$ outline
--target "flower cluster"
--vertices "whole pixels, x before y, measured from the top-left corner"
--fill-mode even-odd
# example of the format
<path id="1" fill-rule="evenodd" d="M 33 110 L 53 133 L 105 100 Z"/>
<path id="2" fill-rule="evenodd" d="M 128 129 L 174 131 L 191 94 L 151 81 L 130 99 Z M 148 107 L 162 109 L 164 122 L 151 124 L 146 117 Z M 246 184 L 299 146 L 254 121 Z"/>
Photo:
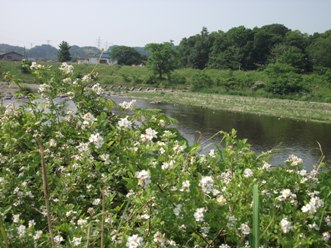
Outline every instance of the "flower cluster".
<path id="1" fill-rule="evenodd" d="M 259 240 L 264 247 L 324 247 L 330 245 L 330 230 L 331 224 L 330 175 L 328 169 L 319 170 L 323 163 L 317 165 L 310 171 L 302 166 L 302 160 L 292 154 L 283 166 L 272 166 L 267 162 L 271 153 L 255 154 L 245 140 L 237 140 L 235 131 L 220 133 L 223 137 L 217 149 L 208 150 L 198 144 L 191 145 L 171 126 L 172 120 L 164 114 L 144 109 L 134 110 L 135 100 L 116 105 L 111 99 L 102 96 L 103 90 L 96 81 L 95 73 L 86 74 L 83 78 L 75 78 L 72 65 L 62 64 L 54 75 L 50 69 L 33 63 L 34 74 L 41 83 L 39 93 L 19 107 L 12 105 L 0 108 L 0 165 L 0 223 L 12 247 L 51 247 L 51 235 L 56 247 L 77 247 L 100 246 L 103 240 L 104 246 L 127 247 L 253 247 L 252 208 L 255 199 L 251 190 L 257 188 L 261 203 L 259 228 L 264 231 Z"/>

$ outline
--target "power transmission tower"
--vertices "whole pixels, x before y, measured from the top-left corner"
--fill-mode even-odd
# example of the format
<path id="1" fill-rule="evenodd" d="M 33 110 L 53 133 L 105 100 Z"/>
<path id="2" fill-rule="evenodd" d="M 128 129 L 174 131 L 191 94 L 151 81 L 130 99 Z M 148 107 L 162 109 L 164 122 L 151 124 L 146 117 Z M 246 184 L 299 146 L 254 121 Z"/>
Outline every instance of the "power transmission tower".
<path id="1" fill-rule="evenodd" d="M 101 38 L 99 37 L 98 37 L 97 42 L 97 46 L 100 51 L 101 42 Z"/>
<path id="2" fill-rule="evenodd" d="M 49 44 L 50 46 L 50 41 L 52 40 L 46 40 L 48 46 Z"/>

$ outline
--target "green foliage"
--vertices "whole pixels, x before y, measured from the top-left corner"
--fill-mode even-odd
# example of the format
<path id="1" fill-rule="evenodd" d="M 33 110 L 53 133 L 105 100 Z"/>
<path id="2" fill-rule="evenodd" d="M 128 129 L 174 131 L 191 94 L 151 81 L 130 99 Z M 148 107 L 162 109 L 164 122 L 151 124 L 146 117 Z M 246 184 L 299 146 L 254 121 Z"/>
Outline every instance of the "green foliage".
<path id="1" fill-rule="evenodd" d="M 304 92 L 305 90 L 302 83 L 302 79 L 300 75 L 295 73 L 295 69 L 287 64 L 276 63 L 274 64 L 269 64 L 267 68 L 265 69 L 265 73 L 268 75 L 269 79 L 268 83 L 266 87 L 266 90 L 274 94 L 279 95 L 285 95 Z"/>
<path id="2" fill-rule="evenodd" d="M 30 67 L 32 64 L 32 62 L 28 60 L 25 60 L 25 59 L 21 61 L 21 72 L 24 73 L 31 73 Z"/>
<path id="3" fill-rule="evenodd" d="M 95 70 L 77 79 L 71 65 L 63 63 L 57 71 L 45 65 L 32 64 L 33 75 L 43 82 L 37 94 L 28 94 L 28 102 L 16 108 L 12 105 L 0 108 L 0 214 L 0 244 L 5 247 L 160 247 L 217 247 L 224 245 L 239 247 L 257 244 L 257 212 L 259 217 L 259 243 L 266 247 L 325 247 L 330 243 L 324 239 L 329 232 L 331 219 L 330 172 L 327 167 L 322 172 L 323 163 L 317 164 L 311 172 L 304 170 L 301 159 L 292 155 L 281 166 L 271 167 L 268 163 L 269 153 L 255 154 L 246 140 L 237 139 L 235 130 L 220 133 L 222 138 L 217 145 L 206 154 L 201 153 L 202 146 L 197 143 L 190 145 L 171 125 L 175 121 L 156 110 L 134 108 L 135 100 L 118 104 L 103 96 L 103 88 L 96 81 Z M 258 210 L 257 192 L 263 206 Z"/>
<path id="4" fill-rule="evenodd" d="M 142 64 L 143 60 L 141 55 L 133 48 L 125 46 L 117 46 L 113 48 L 112 49 L 110 53 L 111 57 L 116 60 L 119 65 L 137 65 Z"/>
<path id="5" fill-rule="evenodd" d="M 201 88 L 206 88 L 212 86 L 213 82 L 210 76 L 203 72 L 200 72 L 196 74 L 192 77 L 191 90 L 193 91 L 197 91 L 203 89 Z"/>
<path id="6" fill-rule="evenodd" d="M 177 68 L 177 54 L 175 51 L 173 44 L 170 42 L 163 42 L 165 43 L 156 44 L 158 43 L 153 43 L 146 45 L 146 49 L 150 51 L 152 53 L 151 54 L 148 58 L 147 65 L 154 74 L 157 75 L 159 79 L 162 79 L 164 74 L 168 74 L 168 78 L 170 76 L 171 72 Z"/>
<path id="7" fill-rule="evenodd" d="M 59 45 L 58 56 L 58 61 L 61 62 L 67 62 L 71 60 L 70 48 L 69 44 L 65 41 L 61 41 L 63 42 Z"/>

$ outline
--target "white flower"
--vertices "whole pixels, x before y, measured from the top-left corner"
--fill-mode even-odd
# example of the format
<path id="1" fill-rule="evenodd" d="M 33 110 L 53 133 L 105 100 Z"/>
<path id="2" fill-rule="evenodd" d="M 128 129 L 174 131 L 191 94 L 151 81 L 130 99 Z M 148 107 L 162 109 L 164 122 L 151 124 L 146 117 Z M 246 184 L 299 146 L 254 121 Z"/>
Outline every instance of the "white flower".
<path id="1" fill-rule="evenodd" d="M 331 236 L 329 232 L 323 232 L 322 234 L 324 242 L 325 241 L 329 241 Z"/>
<path id="2" fill-rule="evenodd" d="M 57 145 L 56 141 L 54 139 L 50 139 L 49 142 L 50 147 L 56 147 Z"/>
<path id="3" fill-rule="evenodd" d="M 197 208 L 194 214 L 194 217 L 197 222 L 203 222 L 204 220 L 204 213 L 208 210 L 205 208 Z"/>
<path id="4" fill-rule="evenodd" d="M 284 233 L 286 234 L 287 233 L 293 229 L 292 223 L 291 222 L 286 219 L 288 218 L 283 218 L 280 223 L 281 228 L 283 232 Z"/>
<path id="5" fill-rule="evenodd" d="M 253 171 L 251 169 L 247 168 L 244 170 L 244 177 L 248 178 L 249 177 L 253 176 Z"/>
<path id="6" fill-rule="evenodd" d="M 87 224 L 87 219 L 80 219 L 77 221 L 77 225 L 79 226 L 83 226 Z"/>
<path id="7" fill-rule="evenodd" d="M 143 171 L 136 172 L 135 175 L 135 176 L 138 180 L 138 185 L 143 186 L 141 187 L 145 188 L 151 183 L 150 172 L 145 170 L 141 170 Z"/>
<path id="8" fill-rule="evenodd" d="M 13 215 L 13 223 L 19 223 L 19 220 L 20 214 L 15 214 L 17 215 Z"/>
<path id="9" fill-rule="evenodd" d="M 104 162 L 106 165 L 110 164 L 111 162 L 109 158 L 110 157 L 109 154 L 104 154 L 100 155 L 100 157 Z"/>
<path id="10" fill-rule="evenodd" d="M 36 222 L 34 220 L 30 220 L 28 223 L 28 227 L 30 228 L 34 226 L 35 226 Z"/>
<path id="11" fill-rule="evenodd" d="M 165 234 L 158 231 L 154 234 L 153 239 L 153 240 L 158 246 L 159 247 L 166 247 L 167 238 L 166 240 L 165 235 Z"/>
<path id="12" fill-rule="evenodd" d="M 235 224 L 237 220 L 238 219 L 234 216 L 229 216 L 228 219 L 227 227 L 233 227 Z"/>
<path id="13" fill-rule="evenodd" d="M 50 89 L 50 86 L 46 84 L 42 84 L 40 85 L 39 86 L 38 91 L 39 93 L 43 93 L 49 89 Z"/>
<path id="14" fill-rule="evenodd" d="M 218 247 L 219 248 L 230 248 L 232 247 L 226 244 L 223 244 Z"/>
<path id="15" fill-rule="evenodd" d="M 281 193 L 281 197 L 282 199 L 286 199 L 292 196 L 291 190 L 289 189 L 285 189 L 280 192 Z"/>
<path id="16" fill-rule="evenodd" d="M 179 216 L 180 212 L 181 212 L 182 204 L 176 204 L 174 210 L 173 211 L 176 216 Z"/>
<path id="17" fill-rule="evenodd" d="M 76 212 L 77 211 L 70 210 L 66 212 L 66 216 L 69 217 L 75 214 Z"/>
<path id="18" fill-rule="evenodd" d="M 315 229 L 317 232 L 319 229 L 318 225 L 314 222 L 313 224 L 308 224 L 308 227 L 312 229 Z"/>
<path id="19" fill-rule="evenodd" d="M 54 237 L 54 242 L 57 244 L 59 244 L 64 241 L 63 237 L 60 235 L 58 235 Z"/>
<path id="20" fill-rule="evenodd" d="M 138 235 L 134 234 L 136 235 L 129 236 L 127 240 L 126 247 L 129 248 L 137 248 L 143 246 L 143 238 L 138 236 Z"/>
<path id="21" fill-rule="evenodd" d="M 133 109 L 136 103 L 136 100 L 131 100 L 133 101 L 127 102 L 125 101 L 119 104 L 119 106 L 120 106 L 124 109 L 131 110 Z"/>
<path id="22" fill-rule="evenodd" d="M 89 113 L 84 114 L 83 117 L 83 126 L 88 126 L 95 122 L 97 120 L 92 114 L 88 112 Z"/>
<path id="23" fill-rule="evenodd" d="M 212 177 L 210 176 L 204 176 L 206 177 L 202 177 L 200 181 L 199 185 L 204 193 L 211 193 L 213 191 L 214 187 L 214 181 Z"/>
<path id="24" fill-rule="evenodd" d="M 128 129 L 132 128 L 132 122 L 126 118 L 129 118 L 128 117 L 127 115 L 125 118 L 121 118 L 118 122 L 118 127 L 120 128 L 124 128 Z"/>
<path id="25" fill-rule="evenodd" d="M 312 198 L 311 196 L 310 202 L 301 208 L 302 212 L 306 212 L 315 213 L 317 212 L 317 209 L 324 206 L 324 202 L 318 197 L 317 196 L 313 196 Z"/>
<path id="26" fill-rule="evenodd" d="M 144 214 L 139 217 L 143 220 L 147 220 L 150 219 L 150 215 L 146 214 Z"/>
<path id="27" fill-rule="evenodd" d="M 73 72 L 73 66 L 71 65 L 66 64 L 68 63 L 62 63 L 59 69 L 65 74 L 72 74 Z"/>
<path id="28" fill-rule="evenodd" d="M 263 162 L 262 169 L 268 170 L 271 166 L 272 165 L 264 161 Z"/>
<path id="29" fill-rule="evenodd" d="M 249 228 L 248 224 L 244 223 L 246 224 L 241 224 L 239 228 L 239 229 L 242 233 L 244 235 L 249 235 L 250 233 L 250 226 Z"/>
<path id="30" fill-rule="evenodd" d="M 36 63 L 37 62 L 32 62 L 31 67 L 30 65 L 30 69 L 35 70 L 44 68 L 45 67 L 41 65 Z"/>
<path id="31" fill-rule="evenodd" d="M 66 84 L 71 84 L 72 83 L 72 79 L 69 77 L 67 78 L 65 78 L 61 81 Z"/>
<path id="32" fill-rule="evenodd" d="M 160 126 L 163 127 L 167 124 L 166 123 L 165 120 L 161 119 L 159 121 Z"/>
<path id="33" fill-rule="evenodd" d="M 33 235 L 34 240 L 38 240 L 41 236 L 43 232 L 41 230 L 37 230 L 39 231 L 36 231 L 34 237 Z"/>
<path id="34" fill-rule="evenodd" d="M 91 90 L 97 94 L 97 95 L 101 95 L 103 92 L 103 90 L 99 83 L 98 83 L 94 85 L 93 85 L 91 89 L 93 89 Z"/>
<path id="35" fill-rule="evenodd" d="M 226 200 L 224 196 L 222 195 L 218 195 L 218 197 L 216 199 L 217 203 L 221 204 L 219 205 L 224 205 L 226 202 Z"/>
<path id="36" fill-rule="evenodd" d="M 149 128 L 145 130 L 145 134 L 141 134 L 141 140 L 144 141 L 152 141 L 153 138 L 157 138 L 157 133 L 159 133 L 154 130 L 150 128 Z"/>
<path id="37" fill-rule="evenodd" d="M 186 180 L 182 182 L 182 185 L 180 191 L 183 192 L 185 191 L 188 192 L 190 191 L 190 181 L 188 180 Z"/>
<path id="38" fill-rule="evenodd" d="M 72 241 L 73 246 L 79 246 L 81 243 L 82 237 L 74 237 Z"/>
<path id="39" fill-rule="evenodd" d="M 302 176 L 306 176 L 307 174 L 307 170 L 303 169 L 299 171 L 298 174 Z"/>
<path id="40" fill-rule="evenodd" d="M 175 161 L 173 160 L 168 161 L 170 162 L 164 162 L 161 166 L 162 169 L 164 170 L 168 169 L 172 169 L 174 167 L 175 163 Z"/>
<path id="41" fill-rule="evenodd" d="M 212 148 L 209 153 L 209 156 L 213 158 L 215 158 L 216 157 L 215 152 L 214 148 L 213 150 Z"/>
<path id="42" fill-rule="evenodd" d="M 19 237 L 21 237 L 25 234 L 26 228 L 24 225 L 20 225 L 18 228 L 18 233 Z"/>
<path id="43" fill-rule="evenodd" d="M 91 143 L 94 143 L 96 148 L 100 148 L 103 144 L 104 143 L 103 139 L 99 133 L 95 133 L 97 134 L 92 134 L 89 139 L 90 144 Z"/>
<path id="44" fill-rule="evenodd" d="M 285 162 L 289 162 L 291 165 L 296 166 L 303 163 L 303 160 L 295 155 L 292 154 L 292 156 L 291 154 Z"/>
<path id="45" fill-rule="evenodd" d="M 100 204 L 101 200 L 102 199 L 97 198 L 96 200 L 95 198 L 92 204 L 92 205 L 96 206 Z"/>
<path id="46" fill-rule="evenodd" d="M 89 74 L 85 75 L 84 75 L 82 79 L 83 82 L 87 82 L 91 81 L 91 75 Z"/>

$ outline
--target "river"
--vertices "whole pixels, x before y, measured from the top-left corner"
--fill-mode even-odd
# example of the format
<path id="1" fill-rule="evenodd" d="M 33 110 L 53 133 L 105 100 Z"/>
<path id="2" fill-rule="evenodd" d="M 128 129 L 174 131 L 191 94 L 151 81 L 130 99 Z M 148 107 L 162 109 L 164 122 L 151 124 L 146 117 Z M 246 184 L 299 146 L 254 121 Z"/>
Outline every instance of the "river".
<path id="1" fill-rule="evenodd" d="M 252 114 L 215 110 L 210 110 L 198 107 L 184 105 L 164 103 L 153 103 L 147 100 L 137 99 L 137 107 L 144 108 L 155 108 L 159 109 L 164 113 L 177 120 L 175 126 L 192 145 L 197 139 L 206 146 L 208 147 L 207 151 L 221 140 L 221 135 L 209 139 L 221 130 L 229 132 L 233 128 L 237 130 L 238 138 L 247 138 L 253 149 L 256 153 L 273 150 L 274 154 L 270 162 L 274 165 L 281 164 L 287 159 L 289 155 L 294 154 L 303 159 L 304 165 L 307 169 L 311 169 L 313 165 L 317 163 L 322 155 L 318 143 L 320 144 L 326 161 L 331 160 L 331 124 L 300 121 L 288 119 L 280 119 L 275 117 L 263 116 Z M 117 102 L 130 101 L 131 98 L 113 96 L 110 98 Z M 7 104 L 13 101 L 11 99 L 2 103 Z M 15 102 L 16 107 L 23 102 Z M 69 108 L 75 108 L 71 103 Z"/>
<path id="2" fill-rule="evenodd" d="M 263 116 L 252 114 L 223 111 L 215 111 L 192 106 L 164 103 L 152 103 L 146 100 L 137 99 L 137 107 L 146 108 L 158 108 L 164 113 L 176 119 L 177 123 L 176 126 L 188 141 L 191 145 L 199 137 L 198 132 L 201 132 L 201 142 L 206 141 L 216 133 L 221 130 L 229 132 L 233 128 L 237 130 L 238 134 L 238 138 L 247 138 L 252 147 L 255 152 L 260 153 L 264 151 L 273 150 L 275 153 L 271 161 L 273 165 L 280 164 L 287 159 L 289 155 L 294 154 L 303 159 L 305 167 L 309 169 L 321 158 L 321 152 L 318 143 L 321 145 L 326 160 L 331 160 L 331 124 L 300 121 L 288 119 L 280 119 L 275 117 Z M 129 101 L 129 98 L 117 97 L 110 97 L 117 102 Z M 206 142 L 213 144 L 219 142 L 221 137 L 218 136 Z"/>

